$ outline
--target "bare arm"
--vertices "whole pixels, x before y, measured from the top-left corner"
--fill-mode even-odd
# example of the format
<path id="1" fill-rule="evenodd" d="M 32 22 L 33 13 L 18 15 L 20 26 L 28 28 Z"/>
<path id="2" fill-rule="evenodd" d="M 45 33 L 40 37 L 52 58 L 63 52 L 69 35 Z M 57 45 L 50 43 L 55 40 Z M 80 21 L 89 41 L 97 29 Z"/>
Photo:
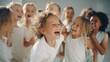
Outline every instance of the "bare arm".
<path id="1" fill-rule="evenodd" d="M 91 37 L 93 41 L 93 43 L 94 45 L 101 55 L 104 55 L 107 49 L 108 45 L 108 34 L 106 32 L 104 35 L 104 38 L 101 44 L 100 45 L 97 39 L 96 40 L 96 35 L 94 34 L 93 33 Z"/>

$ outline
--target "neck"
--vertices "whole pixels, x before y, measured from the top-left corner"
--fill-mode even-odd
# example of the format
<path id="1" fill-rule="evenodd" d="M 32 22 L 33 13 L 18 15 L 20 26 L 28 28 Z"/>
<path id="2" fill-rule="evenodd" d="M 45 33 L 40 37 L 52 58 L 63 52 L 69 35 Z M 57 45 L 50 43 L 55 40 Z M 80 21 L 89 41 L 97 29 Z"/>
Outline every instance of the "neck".
<path id="1" fill-rule="evenodd" d="M 55 47 L 55 44 L 56 40 L 55 40 L 45 37 L 47 44 L 51 47 Z"/>
<path id="2" fill-rule="evenodd" d="M 14 27 L 18 27 L 17 21 L 15 21 L 14 26 Z"/>
<path id="3" fill-rule="evenodd" d="M 75 39 L 81 37 L 80 35 L 72 35 L 72 38 Z"/>
<path id="4" fill-rule="evenodd" d="M 94 32 L 94 34 L 97 34 L 99 30 L 100 29 L 95 29 Z"/>
<path id="5" fill-rule="evenodd" d="M 72 20 L 67 20 L 67 24 L 71 23 Z"/>
<path id="6" fill-rule="evenodd" d="M 26 27 L 29 28 L 30 22 L 29 21 L 31 20 L 26 20 Z"/>

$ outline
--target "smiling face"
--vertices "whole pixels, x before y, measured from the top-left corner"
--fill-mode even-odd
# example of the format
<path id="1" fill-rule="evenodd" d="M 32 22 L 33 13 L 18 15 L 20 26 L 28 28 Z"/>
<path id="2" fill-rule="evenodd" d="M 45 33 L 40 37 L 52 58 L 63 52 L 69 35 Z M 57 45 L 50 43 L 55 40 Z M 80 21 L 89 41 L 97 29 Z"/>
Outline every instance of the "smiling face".
<path id="1" fill-rule="evenodd" d="M 100 26 L 101 28 L 101 23 L 98 17 L 96 16 L 92 16 L 90 20 L 92 24 L 92 29 L 95 30 L 99 30 Z"/>
<path id="2" fill-rule="evenodd" d="M 47 12 L 53 13 L 54 14 L 58 16 L 59 17 L 60 15 L 60 11 L 58 7 L 58 6 L 55 5 L 55 4 L 51 4 L 47 6 L 46 11 Z"/>
<path id="3" fill-rule="evenodd" d="M 83 26 L 82 22 L 80 18 L 76 18 L 76 19 L 73 23 L 71 30 L 72 36 L 75 37 L 80 37 L 81 35 L 82 26 Z"/>
<path id="4" fill-rule="evenodd" d="M 27 5 L 24 10 L 24 14 L 26 19 L 30 19 L 32 17 L 36 14 L 36 8 L 35 7 L 31 5 Z"/>
<path id="5" fill-rule="evenodd" d="M 68 20 L 72 20 L 72 19 L 74 15 L 74 13 L 72 9 L 67 9 L 65 12 L 65 18 Z"/>
<path id="6" fill-rule="evenodd" d="M 11 8 L 14 13 L 15 13 L 16 19 L 16 20 L 20 20 L 22 17 L 23 13 L 22 6 L 18 5 L 16 5 Z"/>
<path id="7" fill-rule="evenodd" d="M 61 33 L 61 23 L 58 17 L 56 16 L 49 16 L 47 19 L 45 26 L 41 29 L 44 36 L 50 39 L 54 39 L 55 40 L 59 38 Z"/>

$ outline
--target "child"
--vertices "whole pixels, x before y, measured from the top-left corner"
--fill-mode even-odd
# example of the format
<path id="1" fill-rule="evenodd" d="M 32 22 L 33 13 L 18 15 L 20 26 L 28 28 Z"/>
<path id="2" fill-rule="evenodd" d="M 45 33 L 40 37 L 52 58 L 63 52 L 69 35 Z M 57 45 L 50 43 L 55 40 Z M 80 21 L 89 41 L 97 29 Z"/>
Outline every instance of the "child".
<path id="1" fill-rule="evenodd" d="M 19 26 L 21 25 L 17 23 L 20 22 L 22 18 L 23 13 L 22 6 L 21 4 L 13 2 L 12 2 L 8 5 L 8 9 L 9 7 L 15 15 L 15 19 L 14 28 L 10 36 L 10 38 L 9 38 L 12 44 L 11 48 L 13 59 L 12 57 L 12 62 L 22 62 L 23 58 L 23 46 L 24 32 L 24 28 Z"/>
<path id="2" fill-rule="evenodd" d="M 14 14 L 10 11 L 11 10 L 5 7 L 0 7 L 0 62 L 11 62 L 11 60 L 9 56 L 7 56 L 12 54 L 9 54 L 8 48 L 6 42 L 7 42 L 7 38 L 3 36 L 7 33 L 7 32 L 12 30 L 14 21 L 14 18 L 11 17 L 14 17 Z"/>
<path id="3" fill-rule="evenodd" d="M 97 50 L 97 60 L 98 58 L 97 62 L 103 62 L 104 56 L 105 52 L 106 54 L 108 43 L 108 35 L 105 31 L 105 29 L 106 29 L 109 22 L 108 23 L 108 18 L 106 14 L 102 12 L 95 12 L 97 13 L 93 14 L 90 20 L 92 24 L 92 28 L 93 30 L 91 36 L 93 43 Z"/>
<path id="4" fill-rule="evenodd" d="M 60 6 L 56 3 L 52 2 L 49 2 L 46 7 L 46 10 L 44 11 L 55 14 L 56 16 L 60 18 L 61 10 Z M 55 58 L 54 62 L 62 61 L 62 57 L 60 57 L 61 55 L 60 56 L 59 52 L 61 52 L 63 48 L 62 49 L 62 44 L 61 46 L 58 53 L 57 57 Z M 61 35 L 62 35 L 62 34 L 61 33 Z M 63 40 L 63 39 L 62 38 L 62 40 Z"/>
<path id="5" fill-rule="evenodd" d="M 89 15 L 95 11 L 91 8 L 85 8 L 81 11 L 80 16 L 83 16 L 87 18 L 88 19 L 90 19 L 91 15 Z"/>
<path id="6" fill-rule="evenodd" d="M 36 33 L 38 38 L 39 38 L 34 45 L 32 49 L 30 58 L 30 62 L 53 62 L 53 61 L 55 58 L 58 50 L 62 41 L 63 41 L 62 38 L 63 38 L 61 34 L 61 26 L 62 24 L 59 18 L 55 15 L 51 13 L 42 13 L 40 17 L 38 19 L 37 23 L 35 23 L 35 25 L 37 32 Z"/>
<path id="7" fill-rule="evenodd" d="M 67 32 L 70 32 L 71 27 L 74 14 L 74 9 L 71 7 L 68 7 L 64 8 L 64 11 L 62 17 L 64 14 L 64 19 L 63 23 L 66 28 Z"/>
<path id="8" fill-rule="evenodd" d="M 59 5 L 53 2 L 49 2 L 46 7 L 46 10 L 44 11 L 52 13 L 58 16 L 59 17 L 60 17 L 61 9 Z"/>
<path id="9" fill-rule="evenodd" d="M 34 44 L 35 40 L 35 39 L 30 29 L 30 24 L 33 22 L 34 18 L 35 14 L 36 16 L 36 10 L 37 10 L 35 5 L 32 3 L 26 3 L 25 5 L 24 3 L 23 10 L 24 16 L 24 20 L 23 20 L 25 24 L 24 25 L 25 31 L 24 44 L 24 57 L 23 62 L 27 62 L 28 60 L 28 56 L 31 54 L 29 54 L 33 44 Z"/>
<path id="10" fill-rule="evenodd" d="M 80 17 L 77 17 L 73 23 L 71 30 L 71 31 L 68 36 L 68 33 L 65 33 L 64 36 L 68 38 L 65 39 L 65 62 L 89 62 L 85 60 L 88 60 L 86 56 L 86 49 L 90 48 L 91 49 L 91 48 L 94 49 L 94 48 L 91 42 L 90 43 L 90 39 L 86 36 L 89 34 L 90 34 L 91 25 L 90 21 L 82 16 L 78 16 Z M 88 52 L 92 55 L 91 56 L 93 55 L 92 50 L 89 51 L 91 52 Z M 92 58 L 89 59 L 92 59 L 92 61 L 91 62 L 94 60 Z"/>

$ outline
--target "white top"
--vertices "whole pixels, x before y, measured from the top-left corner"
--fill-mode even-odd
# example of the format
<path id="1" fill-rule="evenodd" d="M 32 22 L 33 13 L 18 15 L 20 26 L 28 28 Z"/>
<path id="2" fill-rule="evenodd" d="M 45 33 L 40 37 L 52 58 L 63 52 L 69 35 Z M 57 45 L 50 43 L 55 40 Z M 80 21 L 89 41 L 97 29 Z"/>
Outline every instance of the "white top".
<path id="1" fill-rule="evenodd" d="M 101 44 L 104 38 L 104 34 L 106 33 L 102 32 L 99 31 L 96 35 L 97 41 L 98 39 L 99 44 Z M 97 62 L 103 62 L 105 54 L 103 55 L 101 55 L 99 52 L 98 52 L 97 56 L 98 54 L 97 59 L 98 59 Z"/>
<path id="2" fill-rule="evenodd" d="M 10 58 L 9 55 L 10 55 L 8 50 L 10 49 L 7 47 L 6 41 L 7 43 L 7 38 L 6 37 L 2 37 L 0 40 L 0 62 L 10 62 Z"/>
<path id="3" fill-rule="evenodd" d="M 63 20 L 65 21 L 63 23 L 67 30 L 67 32 L 70 32 L 72 24 L 72 22 L 68 24 L 67 25 L 67 20 Z"/>
<path id="4" fill-rule="evenodd" d="M 31 51 L 32 45 L 31 45 L 27 47 L 24 47 L 24 54 L 23 52 L 24 55 L 23 62 L 28 62 L 29 56 Z M 24 37 L 27 39 L 25 40 L 29 42 L 32 37 L 32 33 L 31 32 L 28 28 L 24 27 L 25 30 Z"/>
<path id="5" fill-rule="evenodd" d="M 30 58 L 30 62 L 53 62 L 56 56 L 56 55 L 61 43 L 62 42 L 64 37 L 61 35 L 60 39 L 56 40 L 55 48 L 49 46 L 46 42 L 44 37 L 43 37 L 36 42 L 32 49 Z"/>
<path id="6" fill-rule="evenodd" d="M 71 35 L 69 34 L 65 41 L 65 62 L 86 62 L 85 50 L 84 41 L 84 37 L 80 37 L 76 39 L 73 39 Z"/>
<path id="7" fill-rule="evenodd" d="M 21 62 L 23 59 L 23 47 L 25 46 L 23 46 L 24 32 L 24 27 L 16 27 L 18 28 L 14 28 L 11 36 L 12 48 L 11 46 L 12 54 L 13 58 Z"/>

